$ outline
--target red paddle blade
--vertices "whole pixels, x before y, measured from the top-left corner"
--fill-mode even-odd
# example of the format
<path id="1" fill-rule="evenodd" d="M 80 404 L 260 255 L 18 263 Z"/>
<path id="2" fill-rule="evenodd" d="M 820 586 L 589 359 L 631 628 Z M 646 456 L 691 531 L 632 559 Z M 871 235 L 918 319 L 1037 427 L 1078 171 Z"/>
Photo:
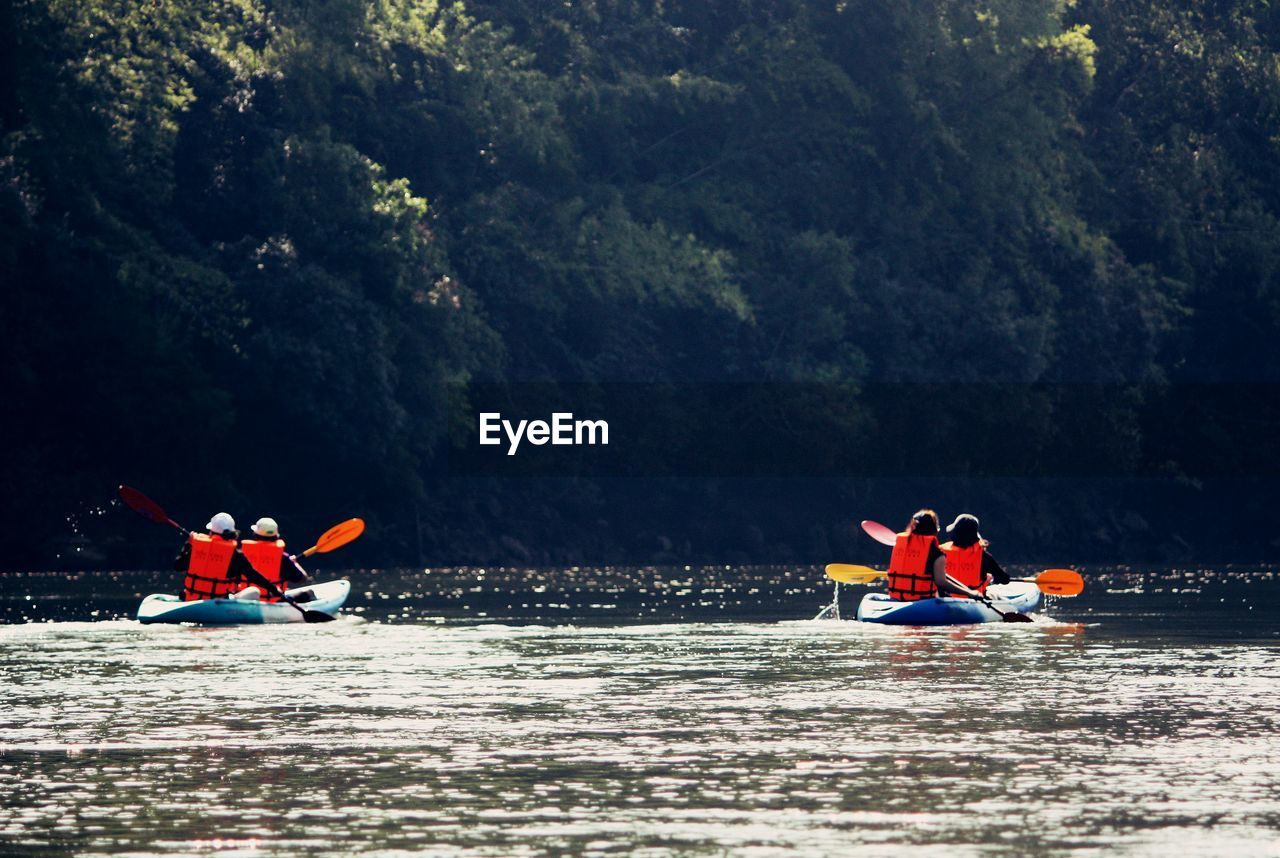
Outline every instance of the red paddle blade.
<path id="1" fill-rule="evenodd" d="M 896 533 L 886 526 L 877 522 L 869 520 L 862 520 L 861 525 L 862 529 L 874 540 L 886 546 L 894 546 L 896 539 Z"/>
<path id="2" fill-rule="evenodd" d="M 119 496 L 126 505 L 143 516 L 159 524 L 170 524 L 171 520 L 165 511 L 154 501 L 138 490 L 122 484 L 118 489 Z"/>
<path id="3" fill-rule="evenodd" d="M 1048 569 L 1036 576 L 1035 582 L 1042 592 L 1052 595 L 1067 596 L 1073 596 L 1082 592 L 1084 585 L 1082 577 L 1075 571 L 1067 569 Z"/>

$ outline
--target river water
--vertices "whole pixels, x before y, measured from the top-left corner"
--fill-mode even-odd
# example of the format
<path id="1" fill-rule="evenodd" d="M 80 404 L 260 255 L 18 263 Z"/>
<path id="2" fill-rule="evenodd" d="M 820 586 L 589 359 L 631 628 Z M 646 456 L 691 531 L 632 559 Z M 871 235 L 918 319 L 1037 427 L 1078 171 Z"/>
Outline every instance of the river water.
<path id="1" fill-rule="evenodd" d="M 25 855 L 809 855 L 1280 855 L 1280 579 L 1264 569 L 1085 569 L 1086 593 L 1043 607 L 1035 623 L 916 630 L 812 619 L 832 595 L 817 569 L 718 568 L 356 571 L 349 614 L 330 624 L 208 629 L 139 625 L 127 618 L 142 594 L 172 587 L 171 574 L 107 573 L 0 575 L 0 854 Z M 860 590 L 845 587 L 841 606 L 851 616 Z"/>

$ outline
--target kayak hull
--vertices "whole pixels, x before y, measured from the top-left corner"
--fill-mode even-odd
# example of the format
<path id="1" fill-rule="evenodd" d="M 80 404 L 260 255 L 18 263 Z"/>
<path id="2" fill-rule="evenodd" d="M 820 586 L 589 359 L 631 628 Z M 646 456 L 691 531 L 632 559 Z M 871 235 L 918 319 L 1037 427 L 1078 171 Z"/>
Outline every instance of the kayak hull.
<path id="1" fill-rule="evenodd" d="M 910 602 L 895 601 L 883 593 L 873 593 L 865 595 L 858 607 L 857 621 L 893 625 L 932 626 L 1002 622 L 1001 615 L 977 600 L 962 598 L 933 598 Z M 1027 613 L 1036 609 L 1042 601 L 1042 595 L 1036 584 L 1029 582 L 1012 582 L 1006 585 L 991 585 L 987 594 L 995 605 L 1003 612 Z"/>
<path id="2" fill-rule="evenodd" d="M 303 613 L 286 602 L 270 602 L 224 598 L 194 601 L 184 601 L 178 596 L 170 594 L 151 594 L 143 600 L 137 611 L 137 620 L 143 624 L 166 623 L 188 623 L 206 625 L 271 624 L 304 622 Z M 338 580 L 286 590 L 287 594 L 295 599 L 308 599 L 298 603 L 306 610 L 334 614 L 341 608 L 349 595 L 350 581 Z"/>

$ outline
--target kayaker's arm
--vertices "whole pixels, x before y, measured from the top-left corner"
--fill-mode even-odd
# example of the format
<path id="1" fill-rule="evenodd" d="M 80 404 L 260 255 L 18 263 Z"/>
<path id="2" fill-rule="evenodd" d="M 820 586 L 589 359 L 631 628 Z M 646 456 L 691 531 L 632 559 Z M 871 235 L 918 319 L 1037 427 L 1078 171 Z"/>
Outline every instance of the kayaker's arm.
<path id="1" fill-rule="evenodd" d="M 238 547 L 232 556 L 228 573 L 228 578 L 231 580 L 249 582 L 253 580 L 251 573 L 255 573 L 251 563 Z"/>
<path id="2" fill-rule="evenodd" d="M 948 578 L 946 574 L 945 557 L 939 551 L 939 556 L 934 559 L 932 563 L 932 572 L 935 585 L 938 591 L 939 596 L 944 596 L 954 591 L 948 582 Z"/>
<path id="3" fill-rule="evenodd" d="M 997 584 L 1007 584 L 1011 581 L 1010 577 L 995 559 L 988 553 L 984 551 L 982 561 L 982 570 L 983 574 Z"/>
<path id="4" fill-rule="evenodd" d="M 295 555 L 286 555 L 282 560 L 282 577 L 284 581 L 290 584 L 304 584 L 310 581 L 310 576 L 298 563 Z M 288 565 L 285 565 L 284 561 L 288 561 Z"/>
<path id="5" fill-rule="evenodd" d="M 174 558 L 173 566 L 174 570 L 180 572 L 187 572 L 190 563 L 191 547 L 189 540 L 183 544 L 178 555 Z"/>

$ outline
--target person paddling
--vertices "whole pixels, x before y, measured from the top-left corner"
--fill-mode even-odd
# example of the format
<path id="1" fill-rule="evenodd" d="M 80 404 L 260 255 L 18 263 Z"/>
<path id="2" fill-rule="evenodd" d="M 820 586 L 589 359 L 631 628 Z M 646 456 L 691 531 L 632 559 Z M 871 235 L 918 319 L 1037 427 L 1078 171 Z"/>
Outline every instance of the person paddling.
<path id="1" fill-rule="evenodd" d="M 285 553 L 286 544 L 280 534 L 277 522 L 271 517 L 262 517 L 250 528 L 255 538 L 246 538 L 240 542 L 241 550 L 253 567 L 279 589 L 283 591 L 295 584 L 302 584 L 310 580 L 308 575 L 297 563 L 294 557 Z M 265 588 L 257 587 L 260 597 L 267 601 L 279 601 L 278 597 L 272 596 Z"/>
<path id="2" fill-rule="evenodd" d="M 245 578 L 245 571 L 251 569 L 250 563 L 238 548 L 235 521 L 227 512 L 218 512 L 206 525 L 207 534 L 192 531 L 174 562 L 174 570 L 185 573 L 182 598 L 186 601 L 229 598 L 236 594 Z"/>
<path id="3" fill-rule="evenodd" d="M 940 546 L 945 559 L 945 577 L 937 583 L 943 594 L 952 597 L 967 598 L 967 594 L 952 587 L 945 579 L 950 578 L 977 592 L 984 594 L 990 583 L 1007 584 L 1011 579 L 993 557 L 986 551 L 987 543 L 978 531 L 979 521 L 974 515 L 965 513 L 959 515 L 945 530 L 953 538 Z"/>
<path id="4" fill-rule="evenodd" d="M 890 598 L 899 601 L 916 601 L 937 595 L 936 578 L 941 575 L 945 560 L 937 539 L 939 521 L 936 512 L 930 509 L 921 509 L 913 515 L 905 530 L 896 535 L 888 570 L 888 586 Z"/>

